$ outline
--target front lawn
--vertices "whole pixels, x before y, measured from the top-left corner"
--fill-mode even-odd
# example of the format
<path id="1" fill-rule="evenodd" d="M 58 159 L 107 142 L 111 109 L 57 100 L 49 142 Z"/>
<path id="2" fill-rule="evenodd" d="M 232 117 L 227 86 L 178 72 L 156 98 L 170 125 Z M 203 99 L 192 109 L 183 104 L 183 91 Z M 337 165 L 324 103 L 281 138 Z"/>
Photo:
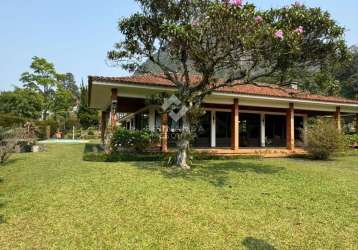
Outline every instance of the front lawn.
<path id="1" fill-rule="evenodd" d="M 326 162 L 317 162 L 295 159 L 272 159 L 258 160 L 254 159 L 203 161 L 197 164 L 190 173 L 166 169 L 153 162 L 110 163 L 82 162 L 83 145 L 48 145 L 48 152 L 32 154 L 15 155 L 6 166 L 0 167 L 0 249 L 148 249 L 356 249 L 358 243 L 358 156 L 340 158 Z"/>

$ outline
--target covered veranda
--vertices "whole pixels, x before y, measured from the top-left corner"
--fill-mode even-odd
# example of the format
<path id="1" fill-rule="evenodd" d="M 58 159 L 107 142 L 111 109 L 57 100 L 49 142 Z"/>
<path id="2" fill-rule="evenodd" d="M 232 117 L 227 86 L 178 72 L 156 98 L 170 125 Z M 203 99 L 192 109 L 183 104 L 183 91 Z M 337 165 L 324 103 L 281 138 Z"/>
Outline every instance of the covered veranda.
<path id="1" fill-rule="evenodd" d="M 355 127 L 358 127 L 358 103 L 350 102 L 346 99 L 313 100 L 291 97 L 267 96 L 239 93 L 216 92 L 208 97 L 205 101 L 204 107 L 206 111 L 201 120 L 201 124 L 197 137 L 193 143 L 192 147 L 201 152 L 230 155 L 235 154 L 262 154 L 276 156 L 304 153 L 303 147 L 307 142 L 305 134 L 308 119 L 312 117 L 323 116 L 334 118 L 338 129 L 342 126 L 342 116 L 355 116 Z M 180 132 L 183 120 L 175 121 L 166 113 L 162 112 L 161 107 L 153 105 L 147 105 L 145 100 L 151 95 L 162 92 L 174 93 L 174 89 L 171 87 L 129 82 L 121 81 L 106 78 L 90 79 L 90 102 L 92 107 L 101 108 L 102 112 L 102 137 L 108 127 L 121 125 L 129 129 L 147 129 L 161 133 L 161 142 L 158 151 L 167 152 L 174 148 L 176 134 Z M 264 86 L 260 88 L 268 88 Z"/>

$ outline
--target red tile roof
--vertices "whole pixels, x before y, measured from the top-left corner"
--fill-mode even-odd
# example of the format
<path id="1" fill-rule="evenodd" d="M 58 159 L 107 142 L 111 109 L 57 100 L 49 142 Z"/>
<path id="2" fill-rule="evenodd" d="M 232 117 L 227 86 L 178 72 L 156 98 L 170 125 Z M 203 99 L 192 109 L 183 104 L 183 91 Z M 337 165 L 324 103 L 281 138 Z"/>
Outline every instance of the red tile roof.
<path id="1" fill-rule="evenodd" d="M 239 85 L 232 87 L 225 87 L 217 90 L 219 92 L 250 95 L 257 96 L 261 96 L 274 97 L 287 98 L 327 102 L 337 103 L 354 104 L 358 104 L 358 100 L 354 100 L 341 97 L 333 96 L 325 96 L 313 94 L 309 93 L 309 92 L 280 86 L 272 84 L 266 84 L 256 83 L 254 84 L 245 84 Z M 126 77 L 111 77 L 93 76 L 89 76 L 89 82 L 97 81 L 101 82 L 122 83 L 144 85 L 152 86 L 169 87 L 174 87 L 173 83 L 159 75 L 144 74 L 146 75 L 138 75 Z M 198 82 L 201 78 L 198 76 L 192 76 L 192 82 Z"/>

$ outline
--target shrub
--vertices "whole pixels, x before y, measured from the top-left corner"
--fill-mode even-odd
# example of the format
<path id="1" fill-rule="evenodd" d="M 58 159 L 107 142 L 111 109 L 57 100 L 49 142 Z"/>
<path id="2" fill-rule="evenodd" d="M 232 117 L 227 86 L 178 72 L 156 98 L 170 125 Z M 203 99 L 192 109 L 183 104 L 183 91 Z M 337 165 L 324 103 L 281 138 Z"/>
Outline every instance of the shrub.
<path id="1" fill-rule="evenodd" d="M 307 144 L 306 148 L 309 154 L 313 159 L 322 160 L 326 160 L 330 158 L 333 154 L 339 152 L 345 148 L 346 142 L 345 137 L 337 129 L 335 124 L 332 120 L 324 119 L 317 119 L 312 121 L 307 130 Z"/>
<path id="2" fill-rule="evenodd" d="M 124 128 L 119 128 L 113 133 L 110 144 L 112 151 L 116 152 L 125 150 L 129 151 L 142 152 L 150 146 L 155 144 L 159 142 L 159 134 L 157 133 L 146 130 L 141 131 L 135 130 L 128 130 Z"/>
<path id="3" fill-rule="evenodd" d="M 23 143 L 27 138 L 28 136 L 26 130 L 27 129 L 19 128 L 6 129 L 0 127 L 0 165 L 4 164 L 10 157 L 11 155 L 14 151 L 15 146 L 19 144 L 19 143 Z"/>
<path id="4" fill-rule="evenodd" d="M 36 121 L 35 123 L 36 129 L 36 134 L 39 139 L 47 139 L 47 127 L 50 127 L 50 136 L 57 130 L 58 126 L 58 124 L 56 120 L 52 119 L 47 119 L 49 120 Z"/>
<path id="5" fill-rule="evenodd" d="M 94 131 L 90 130 L 89 130 L 87 134 L 87 135 L 92 136 L 96 135 L 95 134 Z"/>
<path id="6" fill-rule="evenodd" d="M 349 146 L 355 147 L 358 146 L 358 134 L 349 134 L 351 135 L 346 135 L 346 139 Z"/>

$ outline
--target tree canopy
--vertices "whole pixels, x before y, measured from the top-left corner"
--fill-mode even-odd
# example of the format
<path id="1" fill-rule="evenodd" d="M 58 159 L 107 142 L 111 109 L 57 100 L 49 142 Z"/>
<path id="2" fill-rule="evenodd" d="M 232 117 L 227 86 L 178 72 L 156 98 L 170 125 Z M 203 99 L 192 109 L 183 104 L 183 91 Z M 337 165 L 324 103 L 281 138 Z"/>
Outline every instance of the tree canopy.
<path id="1" fill-rule="evenodd" d="M 59 115 L 69 111 L 69 109 L 75 105 L 78 98 L 78 89 L 72 73 L 62 74 L 56 71 L 54 64 L 48 61 L 44 58 L 34 56 L 30 67 L 32 71 L 30 72 L 24 72 L 21 76 L 20 81 L 24 83 L 24 87 L 29 90 L 34 91 L 43 97 L 42 108 L 44 120 L 48 117 L 49 112 L 51 112 L 55 115 Z"/>
<path id="2" fill-rule="evenodd" d="M 10 113 L 22 118 L 33 119 L 37 119 L 41 118 L 42 111 L 43 97 L 33 90 L 17 88 L 13 91 L 9 91 L 0 93 L 0 113 Z"/>

